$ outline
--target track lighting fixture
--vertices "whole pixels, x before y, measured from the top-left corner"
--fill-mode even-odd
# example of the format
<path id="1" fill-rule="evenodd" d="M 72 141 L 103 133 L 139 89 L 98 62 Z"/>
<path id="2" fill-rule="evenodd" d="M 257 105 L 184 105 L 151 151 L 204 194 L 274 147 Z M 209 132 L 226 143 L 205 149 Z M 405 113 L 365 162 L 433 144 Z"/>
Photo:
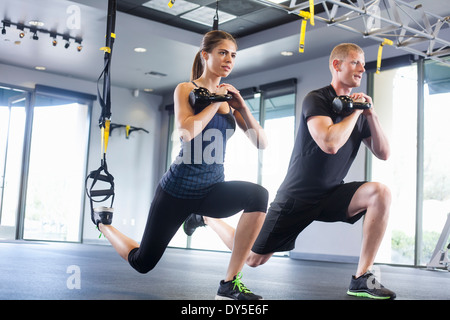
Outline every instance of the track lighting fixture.
<path id="1" fill-rule="evenodd" d="M 19 34 L 19 38 L 22 38 L 20 39 L 24 38 L 25 34 L 24 30 L 25 26 L 22 24 L 17 24 L 17 29 L 22 31 Z"/>
<path id="2" fill-rule="evenodd" d="M 78 53 L 79 52 L 81 51 L 83 47 L 81 43 L 82 41 L 82 40 L 78 38 L 74 41 L 78 44 L 77 49 Z"/>
<path id="3" fill-rule="evenodd" d="M 64 48 L 67 49 L 69 48 L 70 44 L 70 37 L 68 35 L 64 35 L 63 38 L 64 41 L 65 39 L 66 43 L 64 44 Z"/>
<path id="4" fill-rule="evenodd" d="M 3 23 L 2 34 L 5 35 L 7 27 L 15 26 L 20 31 L 19 36 L 21 39 L 25 37 L 25 30 L 27 29 L 33 34 L 32 37 L 33 40 L 39 40 L 38 32 L 42 34 L 48 33 L 52 39 L 52 45 L 56 47 L 58 42 L 57 37 L 61 37 L 66 42 L 64 46 L 67 50 L 70 46 L 70 39 L 74 40 L 77 44 L 77 50 L 78 52 L 82 51 L 83 46 L 81 44 L 83 38 L 70 36 L 69 34 L 62 34 L 54 31 L 50 31 L 39 27 L 45 25 L 39 21 L 33 23 L 30 20 L 30 25 L 26 25 L 22 23 L 15 23 L 8 20 L 2 20 L 1 23 Z"/>
<path id="5" fill-rule="evenodd" d="M 5 35 L 6 33 L 6 27 L 10 27 L 10 23 L 7 21 L 2 21 L 3 23 L 2 34 Z"/>
<path id="6" fill-rule="evenodd" d="M 57 36 L 58 35 L 54 32 L 50 32 L 50 37 L 53 38 L 52 43 L 53 46 L 56 46 L 58 42 L 56 38 Z"/>

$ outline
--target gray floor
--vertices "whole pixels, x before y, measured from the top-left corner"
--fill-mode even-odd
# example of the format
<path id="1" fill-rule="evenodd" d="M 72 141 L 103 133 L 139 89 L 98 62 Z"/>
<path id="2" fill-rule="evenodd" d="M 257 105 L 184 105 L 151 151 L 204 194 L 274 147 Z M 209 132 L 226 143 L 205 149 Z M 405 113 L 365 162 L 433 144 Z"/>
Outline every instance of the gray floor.
<path id="1" fill-rule="evenodd" d="M 225 273 L 230 253 L 188 250 L 169 248 L 156 268 L 148 274 L 143 275 L 136 272 L 114 252 L 111 246 L 18 241 L 0 242 L 0 300 L 196 300 L 208 300 L 213 299 L 220 280 Z M 352 264 L 333 263 L 295 260 L 281 257 L 274 257 L 266 265 L 253 269 L 245 266 L 243 281 L 251 290 L 269 300 L 364 300 L 346 295 L 346 290 L 356 266 Z M 432 271 L 416 268 L 380 265 L 381 283 L 397 293 L 397 300 L 450 300 L 450 271 Z M 74 272 L 71 266 L 76 266 L 80 272 Z"/>

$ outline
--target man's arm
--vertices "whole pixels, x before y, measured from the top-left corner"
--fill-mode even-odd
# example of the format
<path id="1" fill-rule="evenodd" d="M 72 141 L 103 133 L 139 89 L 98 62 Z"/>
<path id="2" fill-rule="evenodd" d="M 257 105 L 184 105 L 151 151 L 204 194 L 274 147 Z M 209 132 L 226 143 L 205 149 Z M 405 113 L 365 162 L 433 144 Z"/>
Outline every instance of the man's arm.
<path id="1" fill-rule="evenodd" d="M 390 149 L 389 142 L 383 130 L 378 117 L 373 106 L 373 101 L 371 97 L 363 93 L 356 93 L 352 95 L 352 98 L 356 100 L 361 99 L 361 101 L 366 101 L 372 104 L 371 108 L 364 111 L 363 113 L 367 120 L 370 130 L 371 136 L 363 140 L 365 144 L 371 151 L 376 157 L 382 160 L 387 160 L 390 155 Z"/>
<path id="2" fill-rule="evenodd" d="M 351 114 L 344 118 L 341 122 L 334 124 L 331 118 L 327 116 L 312 116 L 307 121 L 309 131 L 313 139 L 324 152 L 330 154 L 336 154 L 341 147 L 347 142 L 354 128 L 359 117 L 363 110 L 356 110 Z"/>
<path id="3" fill-rule="evenodd" d="M 364 112 L 371 131 L 371 136 L 363 140 L 365 144 L 372 152 L 376 157 L 382 160 L 387 160 L 390 155 L 390 148 L 388 140 L 382 128 L 377 115 L 374 110 L 370 110 L 374 107 Z"/>

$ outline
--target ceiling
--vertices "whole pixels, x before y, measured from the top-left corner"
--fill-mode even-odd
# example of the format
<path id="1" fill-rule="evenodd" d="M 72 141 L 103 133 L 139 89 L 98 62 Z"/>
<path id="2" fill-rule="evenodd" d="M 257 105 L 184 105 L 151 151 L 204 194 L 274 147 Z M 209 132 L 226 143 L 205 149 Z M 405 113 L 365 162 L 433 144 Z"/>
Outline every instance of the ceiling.
<path id="1" fill-rule="evenodd" d="M 232 34 L 237 38 L 245 36 L 283 24 L 299 19 L 294 15 L 289 15 L 285 12 L 279 9 L 267 6 L 256 1 L 226 0 L 221 0 L 218 2 L 215 0 L 180 0 L 176 1 L 173 7 L 169 8 L 167 4 L 170 0 L 118 0 L 117 5 L 117 10 L 133 15 L 202 34 L 206 33 L 211 29 L 216 8 L 219 10 L 218 14 L 219 18 L 220 28 Z M 191 21 L 189 17 L 199 18 L 204 24 Z M 285 1 L 282 3 L 289 3 L 289 1 Z M 185 14 L 189 11 L 189 15 Z"/>
<path id="2" fill-rule="evenodd" d="M 209 12 L 204 24 L 195 23 L 182 17 L 184 13 L 174 14 L 185 5 L 192 5 L 188 12 L 204 7 L 215 13 L 217 0 L 177 0 L 169 13 L 152 8 L 160 0 L 118 0 L 115 32 L 117 36 L 113 48 L 111 74 L 112 84 L 131 89 L 152 89 L 153 93 L 163 95 L 172 92 L 177 83 L 189 80 L 191 65 L 204 33 L 211 30 L 213 22 Z M 6 34 L 0 34 L 0 63 L 34 70 L 37 65 L 47 68 L 43 72 L 92 81 L 97 81 L 103 67 L 103 52 L 99 49 L 105 45 L 106 21 L 108 0 L 3 0 L 0 4 L 0 19 L 27 25 L 32 19 L 44 22 L 43 29 L 82 38 L 83 48 L 79 53 L 73 40 L 69 48 L 64 48 L 64 40 L 57 36 L 58 46 L 52 46 L 50 34 L 38 33 L 39 40 L 32 40 L 32 33 L 28 31 L 23 39 L 18 38 L 19 31 L 14 25 L 6 29 Z M 230 78 L 237 77 L 280 67 L 328 55 L 333 46 L 340 42 L 354 42 L 364 47 L 377 46 L 380 42 L 319 22 L 307 26 L 304 53 L 298 53 L 300 18 L 279 7 L 266 5 L 256 0 L 219 0 L 219 28 L 233 34 L 237 39 L 239 47 L 235 68 Z M 450 16 L 449 0 L 421 0 L 426 10 L 441 16 Z M 389 48 L 382 54 L 387 56 L 399 54 L 397 49 Z M 449 28 L 443 28 L 440 33 L 450 42 Z M 376 51 L 366 54 L 366 60 L 375 59 Z M 7 75 L 0 74 L 0 83 L 8 83 Z M 282 56 L 280 51 L 293 51 L 293 56 Z M 134 51 L 136 47 L 147 48 L 146 52 L 138 53 Z M 316 4 L 316 14 L 320 14 L 320 6 Z M 234 19 L 226 21 L 228 15 L 233 15 Z M 169 0 L 162 0 L 165 8 Z M 420 2 L 406 0 L 409 4 Z M 204 17 L 204 13 L 193 16 Z"/>

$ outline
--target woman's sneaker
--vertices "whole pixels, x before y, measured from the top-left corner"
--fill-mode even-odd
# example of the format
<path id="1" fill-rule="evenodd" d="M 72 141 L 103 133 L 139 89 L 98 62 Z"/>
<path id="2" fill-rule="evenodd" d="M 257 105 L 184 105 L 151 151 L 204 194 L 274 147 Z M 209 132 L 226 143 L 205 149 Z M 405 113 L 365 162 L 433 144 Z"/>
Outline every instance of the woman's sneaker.
<path id="1" fill-rule="evenodd" d="M 106 207 L 102 206 L 94 208 L 91 212 L 91 218 L 94 224 L 98 227 L 98 224 L 101 223 L 105 225 L 110 225 L 112 222 L 113 212 L 113 208 Z"/>
<path id="2" fill-rule="evenodd" d="M 221 281 L 219 287 L 215 300 L 260 300 L 264 299 L 261 296 L 254 294 L 241 282 L 242 275 L 240 272 L 230 281 L 224 282 L 223 280 Z"/>
<path id="3" fill-rule="evenodd" d="M 357 278 L 353 275 L 351 281 L 347 294 L 353 296 L 370 298 L 375 299 L 396 299 L 396 294 L 392 291 L 386 288 L 380 283 L 376 279 L 374 275 L 370 272 L 367 272 L 361 276 Z"/>
<path id="4" fill-rule="evenodd" d="M 205 222 L 204 224 L 203 216 L 196 214 L 192 214 L 188 216 L 183 225 L 183 229 L 185 233 L 189 236 L 191 236 L 198 227 L 206 226 Z"/>

